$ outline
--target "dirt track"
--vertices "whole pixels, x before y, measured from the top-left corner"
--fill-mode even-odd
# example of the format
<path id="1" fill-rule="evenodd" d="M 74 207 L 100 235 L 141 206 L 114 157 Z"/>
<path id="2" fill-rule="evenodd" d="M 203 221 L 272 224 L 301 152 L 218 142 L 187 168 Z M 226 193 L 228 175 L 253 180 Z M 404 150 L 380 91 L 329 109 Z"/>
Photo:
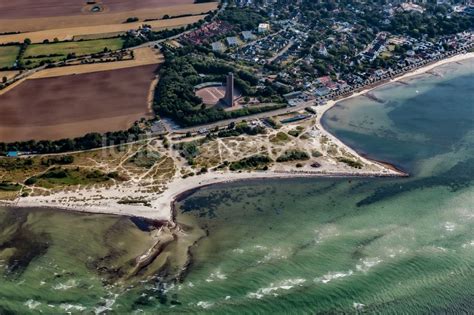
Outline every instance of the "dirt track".
<path id="1" fill-rule="evenodd" d="M 57 77 L 26 80 L 16 88 L 0 96 L 0 142 L 22 141 L 31 139 L 40 140 L 52 140 L 80 136 L 90 132 L 103 132 L 121 130 L 130 127 L 133 122 L 143 117 L 151 116 L 148 106 L 148 100 L 149 90 L 157 65 L 146 65 L 137 67 L 115 70 Z"/>

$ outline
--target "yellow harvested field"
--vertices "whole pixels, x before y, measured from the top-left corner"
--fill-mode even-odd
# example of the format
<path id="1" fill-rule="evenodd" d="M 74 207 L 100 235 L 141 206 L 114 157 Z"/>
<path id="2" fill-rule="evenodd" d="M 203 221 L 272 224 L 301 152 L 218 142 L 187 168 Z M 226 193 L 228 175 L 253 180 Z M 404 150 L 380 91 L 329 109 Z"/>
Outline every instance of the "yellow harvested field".
<path id="1" fill-rule="evenodd" d="M 71 40 L 76 36 L 101 34 L 112 33 L 124 33 L 129 30 L 139 28 L 144 22 L 136 22 L 134 23 L 127 23 L 107 25 L 87 26 L 40 31 L 0 36 L 0 44 L 3 44 L 13 42 L 23 42 L 25 38 L 29 38 L 34 43 L 41 43 L 46 39 L 53 41 L 56 37 L 60 41 Z M 199 15 L 193 16 L 179 18 L 145 22 L 155 30 L 176 28 L 197 22 L 205 17 L 207 15 Z"/>
<path id="2" fill-rule="evenodd" d="M 0 81 L 3 77 L 7 77 L 5 78 L 10 79 L 14 77 L 15 76 L 21 72 L 17 71 L 0 71 Z"/>
<path id="3" fill-rule="evenodd" d="M 0 30 L 5 33 L 10 32 L 33 32 L 47 30 L 71 28 L 78 27 L 86 25 L 90 27 L 95 26 L 112 25 L 116 24 L 129 25 L 134 23 L 126 24 L 122 23 L 129 17 L 138 17 L 140 20 L 138 24 L 142 24 L 145 19 L 161 19 L 164 15 L 177 16 L 188 14 L 199 15 L 204 14 L 217 8 L 217 2 L 212 3 L 193 4 L 177 5 L 173 6 L 132 10 L 124 12 L 108 13 L 108 12 L 67 16 L 48 17 L 21 19 L 10 18 L 6 19 L 0 19 Z M 1 38 L 6 36 L 0 36 Z"/>
<path id="4" fill-rule="evenodd" d="M 76 74 L 80 74 L 104 71 L 120 69 L 133 67 L 154 64 L 159 64 L 164 62 L 164 58 L 161 53 L 148 47 L 134 49 L 134 60 L 126 60 L 113 62 L 78 65 L 46 69 L 39 71 L 30 76 L 29 79 L 45 78 Z"/>

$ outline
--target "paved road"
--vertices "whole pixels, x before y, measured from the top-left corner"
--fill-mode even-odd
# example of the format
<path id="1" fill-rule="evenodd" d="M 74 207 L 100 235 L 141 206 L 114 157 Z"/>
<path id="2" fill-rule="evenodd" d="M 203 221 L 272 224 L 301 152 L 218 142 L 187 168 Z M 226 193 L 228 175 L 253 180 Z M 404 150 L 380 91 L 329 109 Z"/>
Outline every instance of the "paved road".
<path id="1" fill-rule="evenodd" d="M 174 128 L 169 125 L 166 126 L 168 130 L 178 134 L 184 134 L 188 132 L 195 133 L 193 132 L 198 132 L 203 129 L 211 130 L 217 127 L 223 127 L 227 126 L 232 123 L 239 123 L 244 121 L 248 121 L 256 119 L 268 118 L 268 117 L 286 114 L 296 111 L 301 110 L 309 106 L 315 105 L 315 101 L 311 101 L 309 102 L 305 102 L 293 107 L 287 107 L 275 110 L 241 117 L 218 121 L 218 122 L 202 125 L 186 128 Z"/>

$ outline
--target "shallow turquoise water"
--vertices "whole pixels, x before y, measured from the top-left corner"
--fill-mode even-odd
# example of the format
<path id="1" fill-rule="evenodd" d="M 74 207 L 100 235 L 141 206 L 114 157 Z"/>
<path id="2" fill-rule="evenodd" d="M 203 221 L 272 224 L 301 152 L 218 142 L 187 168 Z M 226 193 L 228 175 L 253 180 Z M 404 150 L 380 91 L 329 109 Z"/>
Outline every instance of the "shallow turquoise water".
<path id="1" fill-rule="evenodd" d="M 198 224 L 209 231 L 209 236 L 195 248 L 195 262 L 186 281 L 172 291 L 182 304 L 179 310 L 224 313 L 350 313 L 359 312 L 380 313 L 468 313 L 474 310 L 474 156 L 474 65 L 472 61 L 461 66 L 453 65 L 437 69 L 443 77 L 427 76 L 408 81 L 409 85 L 395 84 L 379 89 L 374 93 L 385 103 L 377 103 L 362 96 L 340 104 L 325 116 L 325 125 L 338 136 L 358 150 L 374 158 L 391 162 L 411 173 L 410 179 L 303 179 L 247 182 L 203 189 L 182 203 L 183 214 L 180 219 L 196 218 Z"/>
<path id="2" fill-rule="evenodd" d="M 207 187 L 181 202 L 177 221 L 190 228 L 207 230 L 208 235 L 192 248 L 193 261 L 183 282 L 164 284 L 155 278 L 132 287 L 101 286 L 102 275 L 87 267 L 87 257 L 106 257 L 111 248 L 102 239 L 117 223 L 113 218 L 97 216 L 89 217 L 74 216 L 74 229 L 52 228 L 47 222 L 67 222 L 68 214 L 33 215 L 28 224 L 35 233 L 47 233 L 53 245 L 13 280 L 7 277 L 0 281 L 0 310 L 33 311 L 31 302 L 42 303 L 37 309 L 60 311 L 69 304 L 75 306 L 73 313 L 86 313 L 108 308 L 117 313 L 134 313 L 297 314 L 331 314 L 352 313 L 415 314 L 426 313 L 445 314 L 474 313 L 474 65 L 473 61 L 436 69 L 443 77 L 427 76 L 408 81 L 409 85 L 395 84 L 373 92 L 385 103 L 378 103 L 362 97 L 342 103 L 328 113 L 324 123 L 331 131 L 358 150 L 378 159 L 389 161 L 410 172 L 412 176 L 406 179 L 305 179 L 250 181 Z M 55 269 L 70 271 L 61 279 L 49 278 L 44 268 L 53 261 Z M 134 227 L 121 220 L 120 228 L 134 235 L 122 239 L 139 240 Z M 71 241 L 71 235 L 84 238 L 84 242 Z M 91 233 L 98 225 L 102 227 L 99 232 Z M 77 258 L 70 253 L 83 252 Z M 125 251 L 134 247 L 128 242 Z M 45 291 L 41 281 L 47 281 Z"/>

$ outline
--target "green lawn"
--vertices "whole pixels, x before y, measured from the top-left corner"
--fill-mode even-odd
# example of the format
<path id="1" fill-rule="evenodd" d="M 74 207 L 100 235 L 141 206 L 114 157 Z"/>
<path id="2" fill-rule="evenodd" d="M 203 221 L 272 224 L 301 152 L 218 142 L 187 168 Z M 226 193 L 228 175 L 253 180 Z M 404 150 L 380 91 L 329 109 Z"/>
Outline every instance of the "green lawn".
<path id="1" fill-rule="evenodd" d="M 0 46 L 0 68 L 9 67 L 13 66 L 20 50 L 20 46 Z"/>
<path id="2" fill-rule="evenodd" d="M 69 42 L 65 42 L 46 44 L 35 44 L 29 45 L 25 52 L 24 57 L 29 57 L 51 55 L 61 55 L 66 56 L 70 53 L 74 53 L 78 56 L 91 54 L 100 52 L 107 48 L 110 50 L 120 50 L 123 46 L 123 40 L 119 38 L 112 38 L 110 39 L 102 39 L 85 41 Z"/>

